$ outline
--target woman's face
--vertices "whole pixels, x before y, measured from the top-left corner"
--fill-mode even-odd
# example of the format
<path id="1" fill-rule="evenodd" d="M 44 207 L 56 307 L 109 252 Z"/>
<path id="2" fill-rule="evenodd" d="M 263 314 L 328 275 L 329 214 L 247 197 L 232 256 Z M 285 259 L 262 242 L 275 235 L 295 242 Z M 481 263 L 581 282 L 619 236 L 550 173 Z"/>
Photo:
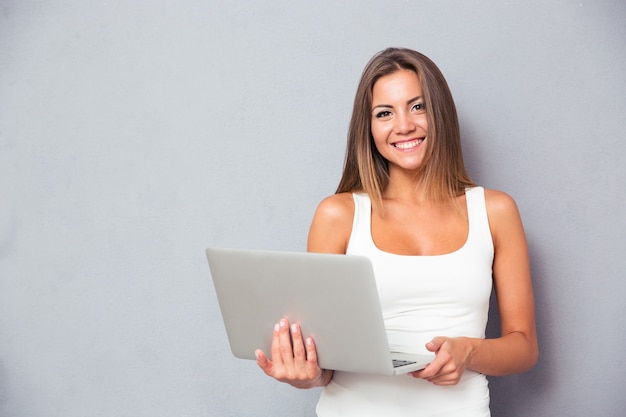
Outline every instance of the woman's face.
<path id="1" fill-rule="evenodd" d="M 391 74 L 384 76 L 377 80 L 373 87 L 371 117 L 371 130 L 377 150 L 389 163 L 389 173 L 397 169 L 409 171 L 417 170 L 423 161 L 427 142 L 427 132 L 428 128 L 424 101 L 418 77 L 412 70 L 400 70 Z"/>

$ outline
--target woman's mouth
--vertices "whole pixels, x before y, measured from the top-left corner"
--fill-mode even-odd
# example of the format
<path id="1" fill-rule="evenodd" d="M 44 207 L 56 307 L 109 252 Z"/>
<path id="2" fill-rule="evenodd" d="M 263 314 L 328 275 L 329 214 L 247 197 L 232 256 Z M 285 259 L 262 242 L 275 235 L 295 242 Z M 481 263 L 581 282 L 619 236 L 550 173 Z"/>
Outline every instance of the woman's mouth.
<path id="1" fill-rule="evenodd" d="M 416 139 L 407 141 L 393 143 L 392 146 L 399 149 L 405 150 L 409 150 L 418 146 L 426 139 L 424 138 L 418 138 L 420 139 Z"/>

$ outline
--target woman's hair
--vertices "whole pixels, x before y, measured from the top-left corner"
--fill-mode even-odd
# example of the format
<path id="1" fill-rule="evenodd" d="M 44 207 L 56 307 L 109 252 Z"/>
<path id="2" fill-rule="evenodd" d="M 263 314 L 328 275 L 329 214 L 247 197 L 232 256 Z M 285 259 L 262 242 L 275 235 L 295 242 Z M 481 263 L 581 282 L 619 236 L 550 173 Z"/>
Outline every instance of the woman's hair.
<path id="1" fill-rule="evenodd" d="M 382 209 L 382 197 L 389 181 L 388 163 L 376 149 L 371 131 L 372 95 L 373 88 L 378 79 L 401 70 L 409 70 L 415 72 L 420 84 L 425 105 L 428 127 L 425 157 L 417 176 L 418 184 L 422 185 L 426 191 L 425 197 L 438 202 L 448 201 L 463 192 L 465 188 L 474 184 L 466 172 L 463 161 L 458 120 L 455 105 L 447 83 L 440 70 L 429 58 L 418 52 L 402 48 L 388 48 L 375 55 L 366 65 L 356 92 L 352 116 L 349 128 L 346 154 L 343 173 L 336 192 L 367 192 L 376 208 Z"/>

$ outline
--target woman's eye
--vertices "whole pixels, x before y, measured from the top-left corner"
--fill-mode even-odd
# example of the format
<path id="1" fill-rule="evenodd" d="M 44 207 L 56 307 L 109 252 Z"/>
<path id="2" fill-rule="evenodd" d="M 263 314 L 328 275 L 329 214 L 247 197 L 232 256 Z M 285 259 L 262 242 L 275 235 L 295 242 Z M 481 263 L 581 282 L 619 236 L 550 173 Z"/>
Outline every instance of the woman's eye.
<path id="1" fill-rule="evenodd" d="M 417 103 L 413 105 L 412 110 L 412 111 L 419 112 L 424 112 L 425 110 L 424 104 L 422 103 Z"/>
<path id="2" fill-rule="evenodd" d="M 381 111 L 375 114 L 375 117 L 378 118 L 382 118 L 389 117 L 391 114 L 391 112 L 386 110 L 385 111 Z"/>

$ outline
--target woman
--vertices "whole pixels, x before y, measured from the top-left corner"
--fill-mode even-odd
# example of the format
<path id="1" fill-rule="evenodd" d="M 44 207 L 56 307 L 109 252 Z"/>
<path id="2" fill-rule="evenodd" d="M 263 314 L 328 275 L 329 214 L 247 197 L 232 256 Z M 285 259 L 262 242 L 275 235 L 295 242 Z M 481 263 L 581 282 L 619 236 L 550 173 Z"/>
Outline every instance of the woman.
<path id="1" fill-rule="evenodd" d="M 457 115 L 452 97 L 444 77 L 432 61 L 420 53 L 406 49 L 390 48 L 374 56 L 366 66 L 357 90 L 349 132 L 344 172 L 336 193 L 322 201 L 316 211 L 309 233 L 308 251 L 365 255 L 371 259 L 375 270 L 391 350 L 413 353 L 435 352 L 435 358 L 425 369 L 403 376 L 385 377 L 323 370 L 318 367 L 313 339 L 302 337 L 298 326 L 281 319 L 275 328 L 270 361 L 262 351 L 257 351 L 257 362 L 267 375 L 300 388 L 325 387 L 317 407 L 318 416 L 490 416 L 486 375 L 504 375 L 528 371 L 538 359 L 533 296 L 525 234 L 515 202 L 505 193 L 476 186 L 467 175 L 463 164 Z M 495 289 L 501 321 L 501 337 L 484 339 L 492 283 Z"/>

